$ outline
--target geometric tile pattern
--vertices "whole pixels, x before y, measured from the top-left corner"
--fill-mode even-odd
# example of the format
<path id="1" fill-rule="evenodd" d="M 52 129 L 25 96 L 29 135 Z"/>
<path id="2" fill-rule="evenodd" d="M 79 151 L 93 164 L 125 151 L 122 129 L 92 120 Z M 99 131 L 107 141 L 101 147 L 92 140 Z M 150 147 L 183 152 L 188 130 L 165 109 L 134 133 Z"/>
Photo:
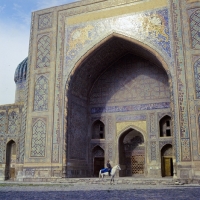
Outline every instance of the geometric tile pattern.
<path id="1" fill-rule="evenodd" d="M 91 114 L 103 113 L 107 113 L 124 112 L 134 111 L 147 110 L 152 110 L 161 109 L 170 108 L 170 103 L 168 102 L 159 102 L 161 103 L 157 103 L 141 104 L 136 105 L 120 106 L 114 106 L 98 107 L 91 107 Z"/>
<path id="2" fill-rule="evenodd" d="M 46 124 L 41 120 L 39 120 L 34 124 L 33 129 L 32 135 L 31 152 L 31 156 L 34 157 L 41 157 L 45 156 L 45 152 L 46 138 Z"/>
<path id="3" fill-rule="evenodd" d="M 48 109 L 48 80 L 45 76 L 41 75 L 37 80 L 35 87 L 34 105 L 34 111 L 44 111 Z"/>
<path id="4" fill-rule="evenodd" d="M 39 39 L 41 40 L 38 41 L 37 58 L 37 65 L 36 67 L 38 68 L 49 67 L 50 63 L 50 37 L 46 35 Z"/>
<path id="5" fill-rule="evenodd" d="M 4 162 L 3 161 L 3 153 L 4 145 L 4 141 L 0 141 L 0 163 Z"/>
<path id="6" fill-rule="evenodd" d="M 0 115 L 0 134 L 5 134 L 6 132 L 6 114 L 3 112 L 1 112 Z"/>
<path id="7" fill-rule="evenodd" d="M 111 116 L 108 116 L 108 133 L 106 135 L 106 139 L 108 140 L 112 140 L 112 138 L 114 134 L 113 135 L 114 129 L 113 131 L 114 127 L 113 129 L 114 125 L 113 120 Z"/>
<path id="8" fill-rule="evenodd" d="M 151 161 L 155 160 L 156 162 L 156 141 L 151 141 Z"/>
<path id="9" fill-rule="evenodd" d="M 50 28 L 52 25 L 52 13 L 49 13 L 41 15 L 39 17 L 39 24 L 38 22 L 39 26 L 38 28 L 41 29 Z"/>
<path id="10" fill-rule="evenodd" d="M 145 157 L 144 155 L 134 155 L 136 156 L 131 156 L 131 162 L 132 174 L 144 174 Z"/>
<path id="11" fill-rule="evenodd" d="M 171 144 L 172 146 L 172 140 L 168 140 L 170 141 L 160 141 L 159 144 L 159 150 L 160 150 L 166 145 L 167 145 Z"/>
<path id="12" fill-rule="evenodd" d="M 122 116 L 124 115 L 120 116 L 116 116 L 116 120 L 117 122 L 130 121 L 145 121 L 146 119 L 146 115 L 144 114 L 142 115 L 128 115 Z"/>
<path id="13" fill-rule="evenodd" d="M 191 158 L 190 153 L 190 140 L 188 139 L 182 139 L 181 142 L 182 149 L 181 147 L 182 151 L 182 157 L 184 161 L 188 161 L 186 160 L 190 161 Z"/>
<path id="14" fill-rule="evenodd" d="M 194 72 L 195 84 L 196 94 L 196 98 L 199 99 L 200 97 L 200 59 L 199 59 L 195 62 L 194 67 Z"/>
<path id="15" fill-rule="evenodd" d="M 177 113 L 176 112 L 174 124 L 176 130 L 175 132 L 176 154 L 176 160 L 177 162 L 184 161 L 190 161 L 191 159 L 190 144 L 190 133 L 188 125 L 188 121 L 189 117 L 188 112 L 188 103 L 187 86 L 186 88 L 187 83 L 186 74 L 187 74 L 183 60 L 185 59 L 185 57 L 183 49 L 185 48 L 183 38 L 183 32 L 181 24 L 182 24 L 181 6 L 186 2 L 181 0 L 181 4 L 179 0 L 173 0 L 171 1 L 173 16 L 173 31 L 174 39 L 176 42 L 174 44 L 174 52 L 176 52 L 175 56 L 176 64 L 176 75 L 177 83 L 176 83 L 178 88 L 177 90 L 177 94 L 173 95 L 178 97 L 176 97 L 178 101 L 176 103 L 174 100 L 174 105 L 176 109 L 178 108 L 179 114 Z M 181 148 L 178 146 L 181 145 Z M 179 120 L 178 118 L 179 115 Z"/>
<path id="16" fill-rule="evenodd" d="M 197 10 L 191 15 L 190 20 L 190 28 L 192 40 L 192 47 L 198 49 L 200 49 L 200 9 L 198 10 Z"/>
<path id="17" fill-rule="evenodd" d="M 113 144 L 112 143 L 108 143 L 107 151 L 108 153 L 108 159 L 111 160 L 113 159 Z"/>
<path id="18" fill-rule="evenodd" d="M 94 85 L 91 93 L 90 102 L 91 104 L 104 103 L 129 102 L 141 102 L 141 100 L 145 100 L 154 101 L 159 99 L 164 101 L 169 100 L 170 96 L 168 81 L 168 78 L 166 73 L 163 69 L 156 66 L 152 64 L 145 62 L 145 65 L 141 60 L 141 59 L 131 54 L 129 54 L 120 59 L 105 71 L 98 79 Z"/>
<path id="19" fill-rule="evenodd" d="M 155 118 L 155 114 L 151 113 L 149 116 L 150 118 L 149 122 L 150 120 L 150 134 L 151 136 L 156 135 L 156 128 L 155 124 L 156 120 Z"/>
<path id="20" fill-rule="evenodd" d="M 18 124 L 19 124 L 18 119 L 19 118 L 16 112 L 14 111 L 13 111 L 9 114 L 8 118 L 9 122 L 8 120 L 8 134 L 17 134 Z"/>

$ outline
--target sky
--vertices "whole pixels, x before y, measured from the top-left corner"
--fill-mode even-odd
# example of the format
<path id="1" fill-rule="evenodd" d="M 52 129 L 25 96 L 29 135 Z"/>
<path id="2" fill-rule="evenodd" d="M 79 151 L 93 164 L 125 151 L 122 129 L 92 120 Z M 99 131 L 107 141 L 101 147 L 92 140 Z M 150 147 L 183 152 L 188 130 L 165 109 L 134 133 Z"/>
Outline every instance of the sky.
<path id="1" fill-rule="evenodd" d="M 14 80 L 14 76 L 15 70 L 20 62 L 24 60 L 28 56 L 28 52 L 30 31 L 31 12 L 42 9 L 51 7 L 71 3 L 79 0 L 0 0 L 0 105 L 9 104 L 14 103 L 15 99 L 15 90 L 16 86 Z"/>

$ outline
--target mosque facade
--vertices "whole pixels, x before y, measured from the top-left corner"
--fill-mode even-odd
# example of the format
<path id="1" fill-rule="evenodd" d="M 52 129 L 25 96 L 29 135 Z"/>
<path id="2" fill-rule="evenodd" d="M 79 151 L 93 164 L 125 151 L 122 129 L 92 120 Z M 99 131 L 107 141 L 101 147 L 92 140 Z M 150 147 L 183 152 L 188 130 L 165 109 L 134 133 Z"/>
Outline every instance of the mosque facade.
<path id="1" fill-rule="evenodd" d="M 112 166 L 119 164 L 121 168 L 118 177 L 134 177 L 156 178 L 167 177 L 194 182 L 200 180 L 200 31 L 200 0 L 84 0 L 77 2 L 33 12 L 32 16 L 28 57 L 19 64 L 16 70 L 14 78 L 16 85 L 15 104 L 0 105 L 0 180 L 33 181 L 49 181 L 62 178 L 96 177 L 100 169 L 105 167 L 108 159 Z"/>

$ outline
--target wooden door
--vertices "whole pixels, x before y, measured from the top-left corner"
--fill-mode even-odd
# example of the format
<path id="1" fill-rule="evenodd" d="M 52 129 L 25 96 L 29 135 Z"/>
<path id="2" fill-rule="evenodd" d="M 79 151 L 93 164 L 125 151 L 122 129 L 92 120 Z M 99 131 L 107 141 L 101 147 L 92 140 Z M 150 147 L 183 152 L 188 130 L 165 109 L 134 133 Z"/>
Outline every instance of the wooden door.
<path id="1" fill-rule="evenodd" d="M 10 179 L 13 180 L 15 179 L 15 168 L 10 168 Z"/>
<path id="2" fill-rule="evenodd" d="M 170 158 L 164 157 L 163 160 L 164 164 L 163 162 L 164 166 L 164 176 L 172 176 L 172 158 Z"/>

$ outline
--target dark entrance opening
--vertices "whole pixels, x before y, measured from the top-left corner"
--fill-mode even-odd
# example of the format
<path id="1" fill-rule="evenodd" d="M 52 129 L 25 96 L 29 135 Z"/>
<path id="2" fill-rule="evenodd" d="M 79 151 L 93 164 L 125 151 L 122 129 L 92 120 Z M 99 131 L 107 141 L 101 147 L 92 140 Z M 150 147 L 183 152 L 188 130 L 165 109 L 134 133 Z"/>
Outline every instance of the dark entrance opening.
<path id="1" fill-rule="evenodd" d="M 101 169 L 105 168 L 104 167 L 104 151 L 101 147 L 97 145 L 93 150 L 92 152 L 93 156 L 92 155 L 93 159 L 93 175 L 94 177 L 98 177 L 99 175 L 100 168 Z"/>
<path id="2" fill-rule="evenodd" d="M 169 116 L 164 116 L 160 121 L 159 123 L 160 127 L 160 137 L 168 137 L 172 136 L 171 131 L 171 117 Z"/>
<path id="3" fill-rule="evenodd" d="M 16 156 L 16 144 L 12 139 L 11 141 L 7 143 L 6 152 L 6 161 L 5 176 L 5 180 L 14 180 L 15 178 L 15 172 Z"/>
<path id="4" fill-rule="evenodd" d="M 94 176 L 97 177 L 99 176 L 99 171 L 104 168 L 104 157 L 95 157 L 94 160 Z"/>

